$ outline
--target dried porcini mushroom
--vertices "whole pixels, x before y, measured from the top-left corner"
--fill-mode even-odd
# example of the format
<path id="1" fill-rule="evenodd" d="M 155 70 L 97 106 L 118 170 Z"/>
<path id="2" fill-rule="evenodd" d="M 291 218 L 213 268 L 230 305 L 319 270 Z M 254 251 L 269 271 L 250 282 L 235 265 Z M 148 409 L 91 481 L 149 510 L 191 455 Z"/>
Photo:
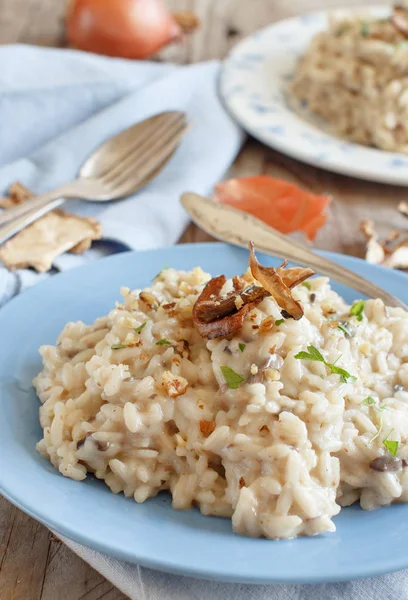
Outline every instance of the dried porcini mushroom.
<path id="1" fill-rule="evenodd" d="M 404 6 L 398 5 L 393 7 L 393 11 L 390 18 L 390 21 L 392 24 L 404 37 L 408 37 L 408 10 Z"/>
<path id="2" fill-rule="evenodd" d="M 220 295 L 227 278 L 223 275 L 214 278 L 209 281 L 198 298 L 193 308 L 193 319 L 195 327 L 202 337 L 209 339 L 230 336 L 242 327 L 245 316 L 267 296 L 272 296 L 282 310 L 282 317 L 300 319 L 303 315 L 303 310 L 299 302 L 295 301 L 289 290 L 314 274 L 311 269 L 298 267 L 286 269 L 286 262 L 280 267 L 276 269 L 272 267 L 268 268 L 260 265 L 256 258 L 253 245 L 251 241 L 249 245 L 250 253 L 249 263 L 253 277 L 262 285 L 253 284 L 245 288 L 245 282 L 241 279 L 234 276 L 233 283 L 234 290 L 224 297 Z"/>
<path id="3" fill-rule="evenodd" d="M 253 242 L 249 242 L 250 255 L 249 264 L 253 276 L 261 285 L 271 295 L 282 310 L 282 315 L 286 318 L 290 317 L 298 321 L 303 315 L 303 310 L 301 304 L 293 298 L 290 289 L 285 280 L 285 273 L 286 261 L 282 266 L 277 269 L 260 265 L 255 255 Z M 310 269 L 303 269 L 299 268 L 295 271 L 299 274 L 296 283 L 290 276 L 292 287 L 314 274 Z M 288 269 L 289 274 L 292 270 Z"/>
<path id="4" fill-rule="evenodd" d="M 366 240 L 366 261 L 372 264 L 379 264 L 391 268 L 404 269 L 408 269 L 408 235 L 398 230 L 394 230 L 384 239 L 380 240 L 379 235 L 376 230 L 372 220 L 365 220 L 360 223 L 360 229 Z M 398 208 L 401 213 L 408 215 L 408 204 L 401 202 Z"/>
<path id="5" fill-rule="evenodd" d="M 66 251 L 76 254 L 81 254 L 90 248 L 93 241 L 101 238 L 101 227 L 94 219 L 81 217 L 59 210 L 54 210 L 45 215 L 16 235 L 5 244 L 0 251 L 0 257 L 6 267 L 10 270 L 28 267 L 32 267 L 41 272 L 49 270 L 55 257 Z M 34 196 L 33 192 L 19 182 L 14 182 L 8 189 L 8 197 L 0 198 L 0 208 L 6 210 L 14 206 L 25 202 Z"/>
<path id="6" fill-rule="evenodd" d="M 0 249 L 0 258 L 6 268 L 12 270 L 21 268 L 32 267 L 39 272 L 44 272 L 50 269 L 55 258 L 61 254 L 84 242 L 85 239 L 90 241 L 101 237 L 101 226 L 91 218 L 85 218 L 59 210 L 54 210 L 39 219 L 6 242 Z"/>
<path id="7" fill-rule="evenodd" d="M 403 215 L 406 217 L 408 217 L 408 203 L 403 201 L 399 203 L 398 207 L 398 211 Z"/>

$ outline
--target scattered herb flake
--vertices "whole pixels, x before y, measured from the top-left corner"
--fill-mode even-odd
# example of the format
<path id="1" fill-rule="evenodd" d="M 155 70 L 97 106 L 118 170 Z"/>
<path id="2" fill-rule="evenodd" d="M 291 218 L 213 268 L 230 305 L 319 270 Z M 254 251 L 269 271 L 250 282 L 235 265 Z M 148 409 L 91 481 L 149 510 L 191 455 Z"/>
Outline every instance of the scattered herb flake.
<path id="1" fill-rule="evenodd" d="M 399 442 L 397 441 L 390 440 L 384 439 L 383 444 L 386 449 L 391 455 L 393 457 L 395 457 L 397 453 L 399 446 Z"/>
<path id="2" fill-rule="evenodd" d="M 361 322 L 363 319 L 363 315 L 365 304 L 365 300 L 361 300 L 356 302 L 351 306 L 350 311 L 350 316 L 354 316 L 358 319 L 357 320 Z"/>
<path id="3" fill-rule="evenodd" d="M 115 344 L 111 346 L 112 351 L 113 350 L 122 349 L 126 347 L 125 345 L 121 344 Z"/>
<path id="4" fill-rule="evenodd" d="M 162 273 L 163 271 L 168 269 L 169 268 L 167 264 L 164 264 L 162 269 L 153 277 L 153 281 L 159 277 Z"/>
<path id="5" fill-rule="evenodd" d="M 239 343 L 238 346 L 240 351 L 243 352 L 244 352 L 246 346 L 247 345 L 243 343 Z"/>
<path id="6" fill-rule="evenodd" d="M 376 404 L 376 401 L 371 396 L 367 396 L 362 402 L 362 405 L 367 406 L 371 405 Z"/>
<path id="7" fill-rule="evenodd" d="M 369 440 L 369 444 L 371 444 L 380 434 L 382 430 L 383 424 L 381 416 L 380 417 L 380 424 L 375 435 Z"/>
<path id="8" fill-rule="evenodd" d="M 340 323 L 337 327 L 337 329 L 341 330 L 345 335 L 347 337 L 352 337 L 352 333 L 347 324 L 348 323 Z"/>
<path id="9" fill-rule="evenodd" d="M 367 37 L 369 34 L 369 26 L 367 22 L 366 21 L 362 21 L 361 26 L 361 33 L 362 37 Z"/>
<path id="10" fill-rule="evenodd" d="M 340 375 L 340 378 L 343 383 L 347 383 L 347 381 L 356 381 L 356 377 L 351 375 L 344 369 L 338 366 L 334 363 L 328 363 L 324 358 L 320 352 L 313 346 L 307 346 L 307 352 L 302 351 L 295 355 L 295 359 L 316 361 L 325 364 L 332 374 L 336 374 Z M 335 361 L 336 363 L 340 357 Z"/>
<path id="11" fill-rule="evenodd" d="M 302 351 L 295 355 L 295 359 L 306 360 L 317 361 L 326 364 L 326 362 L 323 356 L 322 355 L 314 346 L 311 345 L 307 347 L 307 353 L 306 351 Z"/>
<path id="12" fill-rule="evenodd" d="M 227 366 L 221 366 L 220 368 L 226 382 L 227 386 L 231 389 L 237 389 L 240 385 L 240 384 L 246 379 L 234 371 L 234 370 Z"/>
<path id="13" fill-rule="evenodd" d="M 143 330 L 147 323 L 147 321 L 145 321 L 145 322 L 141 324 L 138 328 L 135 329 L 135 332 L 138 334 L 140 334 L 142 330 Z"/>
<path id="14" fill-rule="evenodd" d="M 158 340 L 155 345 L 171 345 L 171 342 L 164 338 L 159 340 Z"/>
<path id="15" fill-rule="evenodd" d="M 326 365 L 330 370 L 332 374 L 335 374 L 340 375 L 341 382 L 343 383 L 347 383 L 349 381 L 353 382 L 357 380 L 357 377 L 353 376 L 348 372 L 344 369 L 333 364 L 327 363 L 325 363 Z"/>
<path id="16" fill-rule="evenodd" d="M 312 288 L 311 289 L 311 284 L 309 282 L 305 281 L 304 283 L 303 281 L 301 285 L 305 287 L 310 291 Z"/>
<path id="17" fill-rule="evenodd" d="M 279 319 L 275 321 L 275 325 L 278 326 L 282 324 L 285 320 L 286 319 Z"/>

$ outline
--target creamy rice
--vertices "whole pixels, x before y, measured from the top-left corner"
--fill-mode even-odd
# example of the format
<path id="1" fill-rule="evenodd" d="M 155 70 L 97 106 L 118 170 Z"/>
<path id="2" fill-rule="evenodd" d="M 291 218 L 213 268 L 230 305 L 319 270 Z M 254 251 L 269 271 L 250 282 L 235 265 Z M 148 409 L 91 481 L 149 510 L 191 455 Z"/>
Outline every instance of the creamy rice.
<path id="1" fill-rule="evenodd" d="M 290 91 L 312 113 L 319 115 L 334 134 L 362 144 L 374 146 L 389 151 L 408 153 L 408 39 L 387 19 L 374 19 L 368 15 L 331 18 L 328 29 L 315 36 L 297 66 Z"/>
<path id="2" fill-rule="evenodd" d="M 385 307 L 381 300 L 367 300 L 361 317 L 349 315 L 350 308 L 330 287 L 327 278 L 315 278 L 293 290 L 294 297 L 302 303 L 305 315 L 299 321 L 283 320 L 275 300 L 267 298 L 246 316 L 243 328 L 231 339 L 202 340 L 192 324 L 192 307 L 210 276 L 197 267 L 191 273 L 165 269 L 145 291 L 122 289 L 124 301 L 92 325 L 68 322 L 55 345 L 40 348 L 45 368 L 33 381 L 41 402 L 40 417 L 44 437 L 36 447 L 65 476 L 82 481 L 90 471 L 113 491 L 142 502 L 163 490 L 170 490 L 175 509 L 188 509 L 196 504 L 204 515 L 231 517 L 234 530 L 243 535 L 285 538 L 336 530 L 332 519 L 343 506 L 359 501 L 365 510 L 408 499 L 408 315 L 402 309 Z M 344 368 L 350 375 L 345 381 L 321 362 L 295 358 L 309 346 L 318 349 L 328 363 Z M 243 378 L 234 390 L 228 387 L 223 367 L 228 367 Z M 243 276 L 252 283 L 251 274 Z"/>

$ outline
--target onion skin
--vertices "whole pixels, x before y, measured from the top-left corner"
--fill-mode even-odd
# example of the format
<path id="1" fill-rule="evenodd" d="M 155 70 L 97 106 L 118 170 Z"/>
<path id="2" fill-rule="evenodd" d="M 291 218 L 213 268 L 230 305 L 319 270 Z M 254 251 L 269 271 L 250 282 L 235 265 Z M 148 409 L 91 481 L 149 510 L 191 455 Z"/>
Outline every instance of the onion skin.
<path id="1" fill-rule="evenodd" d="M 110 56 L 133 59 L 142 59 L 147 58 L 154 54 L 164 46 L 181 37 L 182 31 L 175 19 L 160 0 L 72 0 L 69 6 L 66 19 L 66 27 L 69 43 L 78 49 Z"/>

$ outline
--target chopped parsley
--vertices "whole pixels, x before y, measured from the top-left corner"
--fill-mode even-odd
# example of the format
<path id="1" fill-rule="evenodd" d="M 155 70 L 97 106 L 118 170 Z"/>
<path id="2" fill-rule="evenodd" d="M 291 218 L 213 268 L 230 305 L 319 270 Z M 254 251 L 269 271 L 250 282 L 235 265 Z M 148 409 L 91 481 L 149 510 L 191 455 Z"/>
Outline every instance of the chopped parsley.
<path id="1" fill-rule="evenodd" d="M 231 389 L 237 389 L 240 385 L 240 384 L 246 379 L 234 371 L 234 370 L 227 366 L 221 366 L 220 368 L 226 382 L 227 386 Z"/>
<path id="2" fill-rule="evenodd" d="M 362 37 L 367 37 L 369 34 L 369 26 L 367 22 L 366 21 L 362 21 L 361 26 L 361 33 Z"/>
<path id="3" fill-rule="evenodd" d="M 243 352 L 244 352 L 245 348 L 246 348 L 246 344 L 242 343 L 239 343 L 238 346 L 240 351 Z"/>
<path id="4" fill-rule="evenodd" d="M 336 327 L 340 330 L 348 337 L 352 337 L 353 335 L 353 334 L 349 327 L 347 323 L 341 323 Z"/>
<path id="5" fill-rule="evenodd" d="M 399 443 L 400 442 L 386 439 L 382 442 L 387 451 L 394 457 L 396 456 L 399 447 Z"/>
<path id="6" fill-rule="evenodd" d="M 362 405 L 367 406 L 371 405 L 376 404 L 376 403 L 375 399 L 370 396 L 368 396 L 362 401 Z"/>
<path id="7" fill-rule="evenodd" d="M 285 320 L 286 319 L 279 319 L 275 321 L 275 325 L 278 326 L 282 324 Z"/>
<path id="8" fill-rule="evenodd" d="M 122 349 L 126 347 L 125 345 L 121 344 L 115 344 L 111 346 L 112 351 L 113 350 Z"/>
<path id="9" fill-rule="evenodd" d="M 142 330 L 143 330 L 147 323 L 147 321 L 145 321 L 145 322 L 141 324 L 138 328 L 135 329 L 135 332 L 138 334 L 140 334 Z"/>
<path id="10" fill-rule="evenodd" d="M 171 345 L 171 342 L 164 338 L 159 340 L 158 340 L 155 345 Z"/>
<path id="11" fill-rule="evenodd" d="M 357 320 L 361 322 L 363 319 L 363 314 L 365 305 L 365 301 L 364 300 L 360 300 L 360 301 L 355 302 L 351 307 L 349 312 L 350 316 L 354 316 L 358 319 Z"/>
<path id="12" fill-rule="evenodd" d="M 301 285 L 305 287 L 310 291 L 311 289 L 311 284 L 308 282 L 306 281 L 301 284 Z"/>
<path id="13" fill-rule="evenodd" d="M 321 362 L 329 369 L 332 374 L 336 374 L 340 375 L 340 378 L 343 383 L 347 383 L 348 380 L 352 381 L 356 381 L 357 378 L 349 373 L 343 368 L 339 367 L 335 364 L 339 359 L 340 357 L 333 363 L 328 363 L 324 358 L 317 348 L 311 345 L 307 347 L 307 351 L 302 351 L 295 355 L 295 358 L 301 360 L 309 360 L 314 361 Z"/>
<path id="14" fill-rule="evenodd" d="M 153 277 L 153 281 L 159 277 L 162 273 L 163 271 L 168 269 L 169 268 L 167 264 L 164 264 L 162 269 Z"/>
<path id="15" fill-rule="evenodd" d="M 383 424 L 381 416 L 380 417 L 380 424 L 375 435 L 369 440 L 369 444 L 371 444 L 380 434 L 382 430 Z"/>

